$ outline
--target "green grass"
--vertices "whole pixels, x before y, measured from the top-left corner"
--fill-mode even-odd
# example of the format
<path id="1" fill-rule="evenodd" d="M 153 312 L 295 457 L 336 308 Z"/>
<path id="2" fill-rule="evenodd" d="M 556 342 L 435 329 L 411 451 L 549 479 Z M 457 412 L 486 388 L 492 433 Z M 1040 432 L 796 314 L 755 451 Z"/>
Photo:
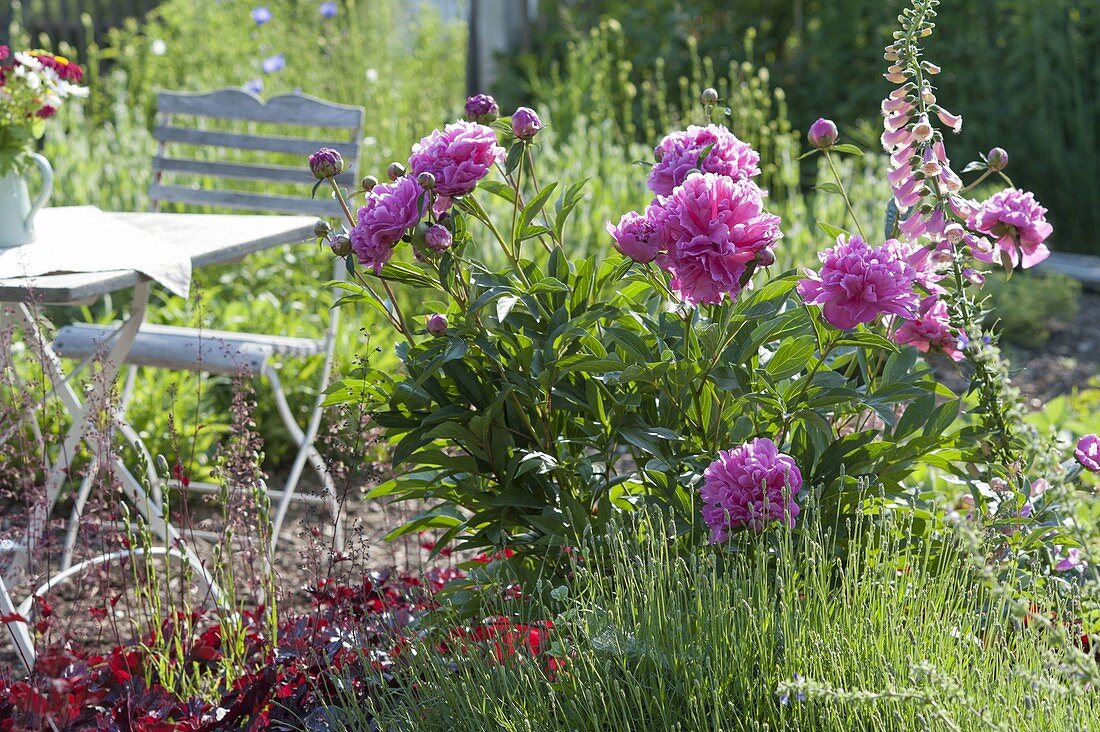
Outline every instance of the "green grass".
<path id="1" fill-rule="evenodd" d="M 868 533 L 843 567 L 814 540 L 795 547 L 782 531 L 741 542 L 731 551 L 719 548 L 681 556 L 660 521 L 641 521 L 587 548 L 574 580 L 558 592 L 554 653 L 567 659 L 565 670 L 552 680 L 531 660 L 488 664 L 477 655 L 440 660 L 434 652 L 417 655 L 410 670 L 418 680 L 413 698 L 379 708 L 381 729 L 452 730 L 800 730 L 1079 730 L 1100 722 L 1100 699 L 1086 688 L 1099 678 L 1095 662 L 1077 648 L 1067 628 L 1031 616 L 1025 628 L 1022 584 L 1040 587 L 1044 578 L 1031 575 L 1008 587 L 995 579 L 974 537 L 942 533 L 937 542 L 915 548 L 900 540 L 905 526 L 893 525 Z M 1043 603 L 1042 607 L 1063 619 L 1075 618 L 1075 602 Z M 348 710 L 346 729 L 364 729 L 370 709 Z"/>

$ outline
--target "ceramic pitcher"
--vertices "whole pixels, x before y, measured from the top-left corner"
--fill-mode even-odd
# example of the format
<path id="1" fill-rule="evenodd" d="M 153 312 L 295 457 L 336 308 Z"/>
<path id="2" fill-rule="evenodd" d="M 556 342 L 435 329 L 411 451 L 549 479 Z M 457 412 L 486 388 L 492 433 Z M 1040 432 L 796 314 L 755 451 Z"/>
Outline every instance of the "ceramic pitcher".
<path id="1" fill-rule="evenodd" d="M 53 171 L 46 158 L 33 152 L 30 156 L 42 172 L 42 188 L 32 203 L 29 195 L 27 182 L 21 174 L 14 172 L 0 178 L 0 249 L 7 248 L 33 243 L 35 239 L 34 218 L 39 209 L 46 204 L 52 194 Z"/>

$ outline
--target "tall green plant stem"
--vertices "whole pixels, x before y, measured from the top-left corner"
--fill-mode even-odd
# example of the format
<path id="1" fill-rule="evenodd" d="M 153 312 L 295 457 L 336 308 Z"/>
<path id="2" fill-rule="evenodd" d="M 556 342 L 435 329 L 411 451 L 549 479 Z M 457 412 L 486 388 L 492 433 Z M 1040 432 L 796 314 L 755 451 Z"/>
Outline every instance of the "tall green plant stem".
<path id="1" fill-rule="evenodd" d="M 854 210 L 842 179 L 828 150 L 823 148 L 823 153 L 832 174 L 839 188 L 848 211 L 861 237 L 865 240 L 867 238 L 863 228 Z"/>

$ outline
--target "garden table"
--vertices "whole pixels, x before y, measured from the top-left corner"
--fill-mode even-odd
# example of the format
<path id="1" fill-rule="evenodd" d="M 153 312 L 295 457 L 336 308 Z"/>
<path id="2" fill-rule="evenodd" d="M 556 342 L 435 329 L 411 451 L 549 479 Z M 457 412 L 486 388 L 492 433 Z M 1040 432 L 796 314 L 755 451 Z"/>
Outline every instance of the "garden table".
<path id="1" fill-rule="evenodd" d="M 61 492 L 78 445 L 88 439 L 99 411 L 107 405 L 110 392 L 147 312 L 151 278 L 135 268 L 93 272 L 69 272 L 0 280 L 0 330 L 10 325 L 21 328 L 26 345 L 41 362 L 53 391 L 73 421 L 47 474 L 45 501 L 33 509 L 25 543 L 0 542 L 0 556 L 13 553 L 28 565 Z M 192 268 L 229 263 L 251 253 L 312 238 L 315 218 L 304 216 L 146 213 L 111 213 L 106 217 L 143 231 L 152 241 L 173 247 L 189 257 Z M 130 288 L 129 314 L 107 341 L 99 376 L 78 397 L 71 378 L 86 365 L 87 360 L 66 375 L 60 359 L 40 327 L 34 310 L 39 306 L 87 302 Z M 218 590 L 195 554 L 161 512 L 158 501 L 153 500 L 119 457 L 109 467 L 122 487 L 123 493 L 165 545 L 153 553 L 172 556 L 191 564 L 202 584 L 216 597 Z M 79 574 L 83 569 L 118 558 L 119 553 L 100 555 L 55 573 L 18 607 L 13 601 L 0 575 L 0 613 L 16 648 L 28 668 L 33 664 L 34 652 L 27 625 L 13 616 L 26 616 L 36 597 Z M 116 410 L 116 430 L 144 456 L 150 486 L 159 491 L 155 465 L 137 433 Z M 63 216 L 65 209 L 43 209 L 37 222 L 40 232 L 50 229 L 50 218 Z M 82 240 L 96 246 L 95 231 L 82 230 L 74 232 Z M 69 519 L 71 533 L 79 519 L 79 504 Z M 51 241 L 41 237 L 34 247 L 51 247 Z M 0 353 L 0 366 L 12 354 Z"/>

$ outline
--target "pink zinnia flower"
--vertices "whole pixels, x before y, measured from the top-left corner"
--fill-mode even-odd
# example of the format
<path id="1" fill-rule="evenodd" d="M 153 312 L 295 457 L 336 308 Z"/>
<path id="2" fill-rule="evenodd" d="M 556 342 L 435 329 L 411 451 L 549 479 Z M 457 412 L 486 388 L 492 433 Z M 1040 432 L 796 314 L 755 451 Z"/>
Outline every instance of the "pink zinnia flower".
<path id="1" fill-rule="evenodd" d="M 794 498 L 803 485 L 802 475 L 793 458 L 781 452 L 770 438 L 757 438 L 731 450 L 719 452 L 718 458 L 705 471 L 700 495 L 703 502 L 702 513 L 704 521 L 710 529 L 710 543 L 726 542 L 732 532 L 745 527 L 760 532 L 769 522 L 778 521 L 792 528 L 800 509 Z"/>
<path id="2" fill-rule="evenodd" d="M 1074 455 L 1077 461 L 1086 469 L 1092 472 L 1100 472 L 1100 438 L 1095 434 L 1089 434 L 1084 436 L 1078 441 Z"/>
<path id="3" fill-rule="evenodd" d="M 808 277 L 799 282 L 797 289 L 801 297 L 809 304 L 822 304 L 824 318 L 836 328 L 844 330 L 852 328 L 861 323 L 871 323 L 881 315 L 890 314 L 907 319 L 916 319 L 920 299 L 912 288 L 918 274 L 907 260 L 909 253 L 897 240 L 890 240 L 880 247 L 872 248 L 860 237 L 854 235 L 849 238 L 838 237 L 836 246 L 818 254 L 823 265 L 819 273 L 806 270 Z"/>
<path id="4" fill-rule="evenodd" d="M 495 132 L 487 126 L 467 121 L 460 121 L 446 126 L 443 130 L 435 130 L 413 146 L 409 164 L 414 176 L 426 172 L 431 173 L 435 179 L 435 193 L 446 198 L 468 194 L 487 176 L 494 164 L 504 160 L 506 151 L 498 144 Z"/>
<path id="5" fill-rule="evenodd" d="M 1046 259 L 1051 254 L 1043 242 L 1052 234 L 1053 228 L 1045 219 L 1046 209 L 1037 202 L 1032 193 L 1013 189 L 1005 189 L 995 194 L 982 203 L 969 222 L 972 229 L 995 239 L 1000 261 L 1015 267 L 1029 268 Z M 983 254 L 976 251 L 974 256 L 988 262 L 994 261 L 993 253 Z"/>
<path id="6" fill-rule="evenodd" d="M 718 303 L 726 296 L 736 298 L 743 286 L 742 280 L 750 263 L 761 257 L 767 258 L 769 251 L 782 236 L 779 217 L 766 213 L 763 208 L 764 193 L 750 180 L 739 180 L 713 173 L 691 175 L 671 196 L 658 198 L 646 213 L 656 225 L 659 245 L 667 252 L 656 261 L 673 274 L 672 287 L 682 299 L 691 304 Z"/>
<path id="7" fill-rule="evenodd" d="M 630 211 L 622 216 L 617 226 L 613 226 L 610 222 L 606 222 L 606 229 L 614 239 L 616 250 L 625 256 L 641 263 L 652 262 L 658 255 L 660 248 L 655 225 L 648 215 Z"/>
<path id="8" fill-rule="evenodd" d="M 371 268 L 377 273 L 381 271 L 382 267 L 392 256 L 394 248 L 407 230 L 415 226 L 421 218 L 420 198 L 426 194 L 414 178 L 406 176 L 391 184 L 378 184 L 367 194 L 364 206 L 358 210 L 358 224 L 350 231 L 351 246 L 360 263 Z"/>
<path id="9" fill-rule="evenodd" d="M 714 173 L 738 180 L 747 180 L 760 174 L 758 153 L 726 128 L 712 124 L 705 127 L 689 126 L 687 130 L 670 133 L 660 143 L 655 150 L 656 165 L 652 168 L 648 181 L 649 188 L 658 196 L 669 196 L 676 187 L 682 184 L 690 171 L 696 169 L 705 173 Z M 700 163 L 699 157 L 709 145 L 711 149 Z"/>
<path id="10" fill-rule="evenodd" d="M 892 335 L 893 340 L 902 345 L 910 345 L 925 354 L 932 348 L 937 348 L 957 362 L 963 360 L 963 354 L 959 348 L 957 330 L 951 327 L 946 304 L 935 296 L 925 297 L 921 304 L 917 319 L 905 321 Z"/>

